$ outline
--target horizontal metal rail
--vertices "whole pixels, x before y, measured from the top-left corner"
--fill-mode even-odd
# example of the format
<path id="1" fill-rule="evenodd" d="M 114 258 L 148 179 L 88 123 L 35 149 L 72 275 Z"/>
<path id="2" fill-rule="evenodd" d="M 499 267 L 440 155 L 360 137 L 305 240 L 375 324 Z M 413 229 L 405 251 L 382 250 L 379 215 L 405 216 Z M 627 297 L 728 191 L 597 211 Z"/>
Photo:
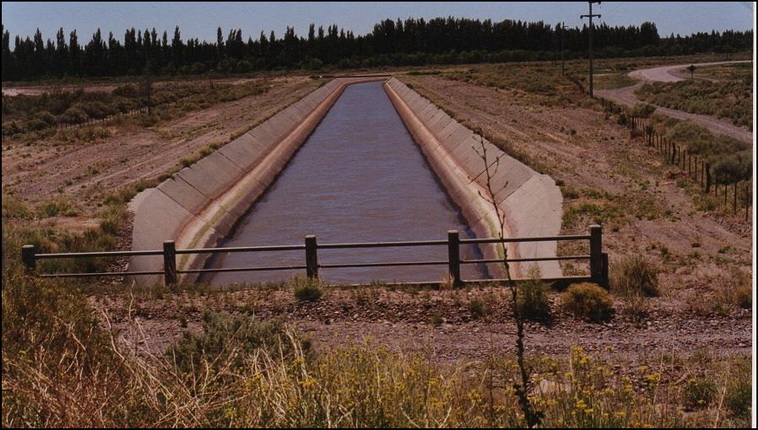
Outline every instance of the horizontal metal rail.
<path id="1" fill-rule="evenodd" d="M 165 271 L 137 271 L 135 272 L 111 272 L 89 273 L 62 273 L 40 274 L 37 276 L 44 278 L 63 278 L 86 277 L 120 276 L 147 275 L 163 275 Z"/>
<path id="2" fill-rule="evenodd" d="M 565 235 L 567 236 L 544 237 L 514 238 L 491 238 L 469 239 L 460 239 L 460 244 L 483 244 L 506 243 L 538 242 L 545 241 L 560 241 L 583 240 L 587 240 L 591 239 L 591 235 Z"/>
<path id="3" fill-rule="evenodd" d="M 265 246 L 243 247 L 206 248 L 194 249 L 176 250 L 176 254 L 192 254 L 215 253 L 226 253 L 249 252 L 261 252 L 284 251 L 288 251 L 305 250 L 305 245 L 285 245 L 283 246 Z M 164 252 L 160 252 L 161 255 Z"/>
<path id="4" fill-rule="evenodd" d="M 183 274 L 196 274 L 211 273 L 234 272 L 261 271 L 271 271 L 294 270 L 301 270 L 306 269 L 306 266 L 269 266 L 265 267 L 251 267 L 229 268 L 203 269 L 179 270 L 176 273 Z M 163 275 L 163 272 L 158 273 Z"/>
<path id="5" fill-rule="evenodd" d="M 509 263 L 526 262 L 549 261 L 579 260 L 587 260 L 592 257 L 589 255 L 575 255 L 571 256 L 547 257 L 520 258 L 516 259 L 509 259 L 505 260 L 501 259 L 489 259 L 467 260 L 461 260 L 460 262 L 461 264 L 494 263 Z"/>
<path id="6" fill-rule="evenodd" d="M 234 247 L 222 248 L 176 249 L 174 241 L 166 241 L 162 250 L 121 251 L 111 252 L 53 253 L 37 253 L 33 245 L 22 246 L 22 259 L 28 273 L 36 274 L 36 264 L 38 260 L 61 258 L 89 258 L 112 257 L 163 256 L 163 270 L 156 271 L 82 273 L 49 273 L 37 274 L 41 277 L 80 277 L 164 275 L 164 282 L 168 285 L 177 283 L 179 274 L 196 274 L 229 272 L 305 270 L 308 278 L 318 278 L 318 269 L 329 269 L 374 267 L 448 265 L 450 276 L 455 286 L 471 282 L 462 280 L 460 274 L 460 265 L 467 264 L 510 263 L 575 260 L 590 260 L 590 275 L 586 277 L 563 277 L 558 280 L 590 279 L 604 286 L 608 285 L 608 270 L 607 255 L 602 252 L 602 230 L 600 226 L 590 226 L 590 235 L 573 235 L 544 237 L 460 239 L 458 231 L 449 231 L 447 240 L 406 241 L 384 242 L 318 244 L 315 236 L 306 236 L 304 245 Z M 480 259 L 476 260 L 460 258 L 460 245 L 467 245 L 567 241 L 584 241 L 589 241 L 590 255 L 580 255 L 501 259 Z M 221 268 L 177 270 L 176 255 L 249 252 L 299 251 L 305 251 L 305 265 Z M 438 246 L 444 245 L 448 247 L 448 259 L 431 261 L 404 261 L 318 264 L 318 250 L 401 247 Z"/>
<path id="7" fill-rule="evenodd" d="M 144 256 L 155 256 L 164 254 L 162 250 L 143 250 L 141 251 L 114 251 L 92 252 L 68 253 L 49 253 L 35 254 L 35 259 L 46 259 L 69 258 L 81 258 L 104 257 Z"/>
<path id="8" fill-rule="evenodd" d="M 447 265 L 449 261 L 446 260 L 442 261 L 423 261 L 401 262 L 373 263 L 361 263 L 329 264 L 319 264 L 319 268 L 348 268 L 371 267 L 379 267 L 402 266 L 419 266 L 442 265 Z"/>
<path id="9" fill-rule="evenodd" d="M 400 247 L 432 246 L 447 245 L 449 241 L 443 240 L 431 240 L 429 241 L 410 241 L 388 242 L 358 243 L 346 243 L 324 244 L 319 244 L 317 249 L 343 249 L 366 248 Z"/>

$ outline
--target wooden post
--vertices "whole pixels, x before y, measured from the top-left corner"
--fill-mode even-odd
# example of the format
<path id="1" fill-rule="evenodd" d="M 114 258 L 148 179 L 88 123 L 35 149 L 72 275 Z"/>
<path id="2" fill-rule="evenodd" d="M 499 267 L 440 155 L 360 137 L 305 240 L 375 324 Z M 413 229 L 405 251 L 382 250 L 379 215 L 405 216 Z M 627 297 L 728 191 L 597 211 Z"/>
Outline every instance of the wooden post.
<path id="1" fill-rule="evenodd" d="M 734 187 L 734 191 L 733 208 L 733 212 L 736 216 L 737 212 L 737 206 L 738 186 L 738 182 L 735 182 Z"/>
<path id="2" fill-rule="evenodd" d="M 750 189 L 749 182 L 746 182 L 745 193 L 745 221 L 748 222 L 749 220 L 749 191 Z"/>
<path id="3" fill-rule="evenodd" d="M 317 243 L 316 236 L 312 235 L 305 236 L 306 264 L 306 274 L 309 279 L 318 279 L 318 268 L 317 247 Z"/>
<path id="4" fill-rule="evenodd" d="M 709 163 L 704 163 L 705 181 L 705 192 L 707 195 L 710 191 L 711 182 L 711 178 L 709 166 Z"/>
<path id="5" fill-rule="evenodd" d="M 677 148 L 675 143 L 673 142 L 671 142 L 672 148 L 671 156 L 669 165 L 670 164 L 675 164 L 676 157 L 677 153 Z"/>
<path id="6" fill-rule="evenodd" d="M 165 241 L 163 244 L 164 270 L 164 282 L 165 286 L 170 286 L 176 284 L 177 280 L 176 253 L 176 249 L 174 241 Z"/>
<path id="7" fill-rule="evenodd" d="M 32 275 L 36 272 L 36 250 L 34 245 L 22 245 L 22 261 L 25 267 L 27 274 Z"/>
<path id="8" fill-rule="evenodd" d="M 590 275 L 593 282 L 605 287 L 607 287 L 607 283 L 603 278 L 603 268 L 602 245 L 602 227 L 598 225 L 590 225 Z"/>
<path id="9" fill-rule="evenodd" d="M 460 265 L 460 241 L 459 232 L 456 230 L 448 230 L 448 248 L 449 270 L 449 275 L 454 287 L 462 285 Z"/>

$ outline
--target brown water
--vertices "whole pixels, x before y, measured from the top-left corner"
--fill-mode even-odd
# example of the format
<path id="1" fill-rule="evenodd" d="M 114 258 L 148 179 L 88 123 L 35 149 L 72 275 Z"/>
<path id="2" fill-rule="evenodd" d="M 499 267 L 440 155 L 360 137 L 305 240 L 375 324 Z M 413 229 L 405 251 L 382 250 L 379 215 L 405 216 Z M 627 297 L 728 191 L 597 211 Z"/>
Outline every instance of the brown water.
<path id="1" fill-rule="evenodd" d="M 316 235 L 319 244 L 355 242 L 377 242 L 423 240 L 446 240 L 448 230 L 459 230 L 461 238 L 474 237 L 441 187 L 384 91 L 380 82 L 350 85 L 273 184 L 240 222 L 234 234 L 220 245 L 229 247 L 303 244 L 305 235 Z M 436 281 L 446 278 L 447 266 L 359 268 L 321 268 L 318 275 L 330 283 L 346 283 Z M 318 250 L 319 264 L 447 260 L 447 246 L 438 246 Z M 305 266 L 304 250 L 280 252 L 230 253 L 214 257 L 213 267 Z M 305 275 L 304 270 L 269 272 L 237 272 L 219 273 L 205 280 L 217 285 L 288 280 L 297 274 Z M 463 279 L 483 279 L 487 276 L 475 265 L 463 265 Z M 480 258 L 477 248 L 461 246 L 461 258 Z"/>

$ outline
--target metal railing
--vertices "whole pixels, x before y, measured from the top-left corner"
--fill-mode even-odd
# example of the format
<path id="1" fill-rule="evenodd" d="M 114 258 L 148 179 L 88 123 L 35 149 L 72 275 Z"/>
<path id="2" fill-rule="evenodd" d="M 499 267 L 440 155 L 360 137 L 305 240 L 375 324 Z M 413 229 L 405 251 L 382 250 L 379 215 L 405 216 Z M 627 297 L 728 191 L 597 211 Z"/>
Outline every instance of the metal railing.
<path id="1" fill-rule="evenodd" d="M 23 245 L 22 250 L 22 260 L 28 273 L 41 277 L 85 277 L 163 275 L 165 285 L 172 285 L 178 283 L 178 275 L 230 272 L 295 270 L 305 270 L 308 278 L 314 279 L 319 277 L 319 269 L 328 269 L 374 267 L 447 265 L 450 279 L 454 285 L 459 286 L 467 283 L 504 281 L 500 279 L 481 281 L 466 281 L 461 278 L 461 264 L 475 264 L 504 263 L 503 259 L 460 259 L 460 245 L 503 244 L 512 243 L 566 241 L 589 241 L 589 254 L 563 256 L 508 259 L 506 263 L 576 260 L 589 260 L 589 276 L 567 276 L 543 280 L 550 282 L 579 282 L 586 281 L 593 282 L 608 287 L 608 255 L 602 252 L 602 228 L 597 225 L 592 225 L 587 235 L 571 235 L 544 237 L 514 238 L 493 238 L 461 239 L 458 230 L 449 230 L 447 240 L 318 244 L 316 236 L 307 235 L 303 245 L 211 248 L 191 249 L 177 249 L 173 241 L 164 242 L 162 250 L 127 251 L 119 252 L 43 253 L 38 253 L 34 245 Z M 194 269 L 178 271 L 176 261 L 177 255 L 249 252 L 292 251 L 305 250 L 305 265 Z M 80 273 L 37 273 L 37 264 L 38 260 L 69 258 L 130 257 L 136 256 L 163 256 L 163 270 L 154 271 Z M 341 263 L 319 264 L 318 250 L 399 247 L 417 247 L 420 246 L 448 246 L 448 260 L 420 261 L 398 261 L 366 263 Z M 434 284 L 440 281 L 430 281 L 423 284 Z"/>

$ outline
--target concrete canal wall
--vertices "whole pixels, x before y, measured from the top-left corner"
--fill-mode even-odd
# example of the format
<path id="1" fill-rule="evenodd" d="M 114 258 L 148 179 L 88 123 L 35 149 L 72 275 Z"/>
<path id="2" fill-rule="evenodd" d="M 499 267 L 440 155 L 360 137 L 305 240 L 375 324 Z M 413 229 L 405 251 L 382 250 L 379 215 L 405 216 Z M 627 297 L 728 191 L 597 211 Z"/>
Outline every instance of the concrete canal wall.
<path id="1" fill-rule="evenodd" d="M 479 154 L 482 150 L 480 137 L 397 79 L 393 78 L 385 82 L 385 89 L 407 127 L 451 197 L 458 205 L 472 230 L 480 237 L 498 237 L 499 223 L 494 206 L 482 196 L 488 196 L 484 160 Z M 490 168 L 492 188 L 495 192 L 495 201 L 505 217 L 505 237 L 532 237 L 557 236 L 560 232 L 562 212 L 562 194 L 552 178 L 537 172 L 508 155 L 485 139 L 487 159 Z M 557 256 L 557 242 L 527 242 L 509 245 L 508 258 L 536 258 Z M 510 269 L 512 277 L 528 277 L 528 266 L 538 263 L 543 278 L 561 277 L 561 269 L 557 261 L 511 264 Z M 495 248 L 483 249 L 486 258 L 494 258 Z"/>
<path id="2" fill-rule="evenodd" d="M 353 83 L 386 80 L 386 77 L 344 78 L 334 79 L 243 135 L 192 165 L 181 170 L 155 188 L 143 191 L 130 202 L 129 207 L 134 214 L 132 250 L 161 250 L 165 240 L 175 240 L 177 249 L 212 247 L 230 232 L 234 225 L 271 184 L 297 150 L 306 140 L 347 86 Z M 140 256 L 130 258 L 129 272 L 161 271 L 163 267 L 162 256 Z M 181 255 L 177 260 L 178 270 L 200 269 L 209 255 Z M 161 282 L 162 276 L 134 276 L 134 280 L 143 286 Z M 182 280 L 191 281 L 197 277 L 186 275 Z"/>
<path id="3" fill-rule="evenodd" d="M 355 83 L 385 80 L 385 91 L 448 193 L 460 208 L 471 229 L 480 237 L 497 237 L 499 233 L 497 211 L 483 196 L 487 196 L 485 162 L 477 152 L 481 150 L 480 137 L 396 79 L 378 76 L 334 79 L 243 135 L 194 164 L 181 170 L 155 188 L 145 190 L 134 198 L 128 207 L 134 214 L 132 250 L 161 250 L 165 240 L 175 240 L 177 249 L 212 247 L 229 234 L 237 222 L 274 181 L 300 146 L 304 143 L 348 85 Z M 498 208 L 505 216 L 507 237 L 557 236 L 560 232 L 562 196 L 551 177 L 538 173 L 484 141 Z M 508 258 L 554 257 L 557 252 L 557 242 L 527 242 L 509 245 Z M 129 272 L 161 271 L 164 263 L 161 256 L 131 257 Z M 179 255 L 176 266 L 180 270 L 201 269 L 209 254 Z M 544 278 L 558 277 L 562 273 L 556 261 L 538 263 Z M 160 283 L 162 276 L 134 276 L 134 280 L 143 286 Z M 510 265 L 512 277 L 526 277 L 529 263 Z M 483 249 L 486 258 L 496 258 L 495 246 Z M 193 282 L 198 276 L 184 275 L 183 281 Z"/>

